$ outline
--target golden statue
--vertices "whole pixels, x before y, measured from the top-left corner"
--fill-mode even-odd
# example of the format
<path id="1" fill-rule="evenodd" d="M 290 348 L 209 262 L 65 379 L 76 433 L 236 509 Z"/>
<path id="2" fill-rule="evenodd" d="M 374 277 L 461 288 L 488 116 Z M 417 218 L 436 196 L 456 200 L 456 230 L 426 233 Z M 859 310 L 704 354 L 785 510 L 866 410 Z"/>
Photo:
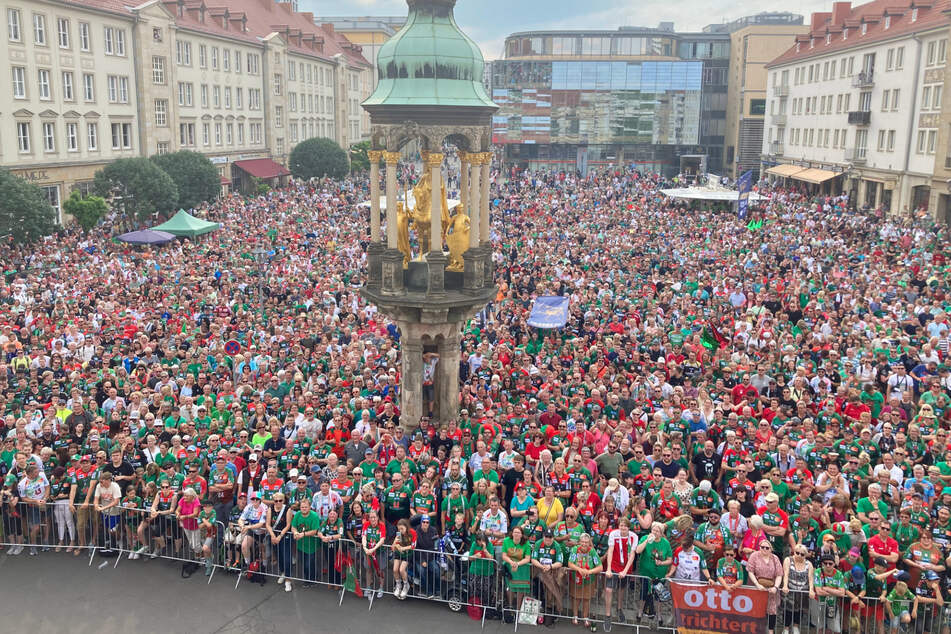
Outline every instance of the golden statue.
<path id="1" fill-rule="evenodd" d="M 404 254 L 403 264 L 403 268 L 407 268 L 410 260 L 412 256 L 409 237 L 409 232 L 410 216 L 406 209 L 404 203 L 400 202 L 397 205 L 397 249 Z"/>
<path id="2" fill-rule="evenodd" d="M 462 272 L 464 269 L 463 253 L 468 250 L 470 238 L 470 218 L 459 210 L 451 219 L 451 223 L 447 232 L 446 239 L 449 250 L 449 258 L 447 271 Z"/>
<path id="3" fill-rule="evenodd" d="M 445 182 L 443 182 L 441 189 L 441 217 L 442 239 L 448 244 L 447 239 L 448 233 L 452 220 L 450 216 Z M 462 209 L 458 209 L 456 213 L 461 213 Z"/>

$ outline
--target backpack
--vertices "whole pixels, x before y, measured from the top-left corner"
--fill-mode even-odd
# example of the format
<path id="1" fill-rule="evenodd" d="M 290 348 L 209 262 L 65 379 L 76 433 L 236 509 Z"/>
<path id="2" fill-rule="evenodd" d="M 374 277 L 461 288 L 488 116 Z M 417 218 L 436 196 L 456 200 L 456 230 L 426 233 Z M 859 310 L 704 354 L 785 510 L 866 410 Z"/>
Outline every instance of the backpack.
<path id="1" fill-rule="evenodd" d="M 254 560 L 249 564 L 247 572 L 247 579 L 253 583 L 258 583 L 263 586 L 266 582 L 265 575 L 261 573 L 261 568 L 262 568 L 260 560 Z"/>

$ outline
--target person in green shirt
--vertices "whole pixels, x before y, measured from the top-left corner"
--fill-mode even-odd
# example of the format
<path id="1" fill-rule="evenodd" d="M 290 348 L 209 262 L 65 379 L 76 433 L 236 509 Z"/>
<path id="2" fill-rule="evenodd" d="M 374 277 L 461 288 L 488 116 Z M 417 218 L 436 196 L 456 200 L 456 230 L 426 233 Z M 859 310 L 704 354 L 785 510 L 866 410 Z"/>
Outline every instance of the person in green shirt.
<path id="1" fill-rule="evenodd" d="M 660 522 L 654 522 L 651 526 L 650 533 L 640 539 L 635 551 L 638 556 L 638 573 L 649 580 L 642 583 L 640 598 L 643 603 L 639 615 L 639 619 L 645 615 L 654 616 L 653 589 L 654 583 L 666 577 L 671 565 L 673 552 L 670 543 L 665 536 L 666 526 Z"/>
<path id="2" fill-rule="evenodd" d="M 911 622 L 912 603 L 915 602 L 915 594 L 910 591 L 905 581 L 898 581 L 890 592 L 886 596 L 885 608 L 890 621 L 891 630 L 893 634 L 899 630 L 899 627 L 906 626 Z"/>
<path id="3" fill-rule="evenodd" d="M 598 585 L 597 580 L 603 569 L 602 561 L 592 543 L 591 537 L 585 532 L 580 538 L 578 545 L 572 548 L 567 557 L 567 567 L 573 573 L 569 586 L 573 601 L 574 616 L 573 624 L 577 625 L 579 616 L 584 619 L 584 627 L 595 631 L 588 619 L 589 615 L 591 598 L 595 595 Z"/>
<path id="4" fill-rule="evenodd" d="M 468 567 L 469 577 L 468 588 L 471 596 L 478 598 L 482 605 L 489 606 L 496 606 L 496 564 L 494 547 L 488 540 L 484 532 L 478 531 L 474 536 L 469 551 L 469 563 Z"/>
<path id="5" fill-rule="evenodd" d="M 868 489 L 868 496 L 859 499 L 856 508 L 859 518 L 865 525 L 869 523 L 868 514 L 874 510 L 878 510 L 882 518 L 888 517 L 888 505 L 882 498 L 882 487 L 877 483 L 872 483 Z"/>
<path id="6" fill-rule="evenodd" d="M 217 517 L 213 502 L 209 497 L 202 501 L 202 509 L 199 513 L 198 518 L 199 529 L 203 538 L 202 545 L 202 552 L 205 562 L 205 575 L 210 576 L 213 570 L 214 562 L 213 550 L 216 536 L 216 523 Z"/>
<path id="7" fill-rule="evenodd" d="M 311 501 L 305 497 L 300 504 L 300 511 L 294 514 L 291 524 L 292 532 L 296 545 L 298 560 L 301 566 L 303 578 L 310 584 L 315 580 L 315 554 L 317 546 L 317 536 L 320 526 L 320 519 L 317 514 L 311 510 Z"/>
<path id="8" fill-rule="evenodd" d="M 717 561 L 715 567 L 714 576 L 717 582 L 727 591 L 731 591 L 742 585 L 745 579 L 745 569 L 741 562 L 736 559 L 736 550 L 732 544 L 728 544 L 724 549 L 724 556 Z"/>
<path id="9" fill-rule="evenodd" d="M 840 617 L 839 602 L 846 594 L 846 581 L 842 572 L 836 569 L 834 555 L 822 555 L 819 568 L 814 571 L 814 588 L 817 601 L 812 603 L 813 614 L 812 618 L 820 630 L 835 632 L 840 631 L 839 621 Z"/>

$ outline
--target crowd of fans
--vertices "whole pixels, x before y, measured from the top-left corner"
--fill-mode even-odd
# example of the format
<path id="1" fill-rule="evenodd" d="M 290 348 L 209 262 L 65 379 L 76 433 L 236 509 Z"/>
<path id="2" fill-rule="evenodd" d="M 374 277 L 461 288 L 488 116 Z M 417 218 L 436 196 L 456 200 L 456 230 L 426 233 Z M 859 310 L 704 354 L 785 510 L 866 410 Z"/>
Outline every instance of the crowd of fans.
<path id="1" fill-rule="evenodd" d="M 224 225 L 208 237 L 151 249 L 125 246 L 103 236 L 65 232 L 36 245 L 2 247 L 6 270 L 0 290 L 3 535 L 7 556 L 50 549 L 78 554 L 90 546 L 136 559 L 159 556 L 179 545 L 210 574 L 222 553 L 226 567 L 273 572 L 289 592 L 292 579 L 342 584 L 351 558 L 367 594 L 381 597 L 387 577 L 397 598 L 440 596 L 446 571 L 468 576 L 469 603 L 510 610 L 528 595 L 543 601 L 543 614 L 562 614 L 589 627 L 596 613 L 606 629 L 631 617 L 653 618 L 667 578 L 734 588 L 742 584 L 768 591 L 770 630 L 840 632 L 860 622 L 879 631 L 950 632 L 951 479 L 947 232 L 940 226 L 850 209 L 847 197 L 813 196 L 794 190 L 764 187 L 757 229 L 728 209 L 689 208 L 660 194 L 661 179 L 630 169 L 578 176 L 550 173 L 494 174 L 492 190 L 498 297 L 464 331 L 457 419 L 401 421 L 399 333 L 392 323 L 361 299 L 367 228 L 365 179 L 301 184 L 254 198 L 229 196 L 197 212 Z M 570 296 L 570 315 L 565 328 L 540 332 L 525 321 L 538 295 Z"/>

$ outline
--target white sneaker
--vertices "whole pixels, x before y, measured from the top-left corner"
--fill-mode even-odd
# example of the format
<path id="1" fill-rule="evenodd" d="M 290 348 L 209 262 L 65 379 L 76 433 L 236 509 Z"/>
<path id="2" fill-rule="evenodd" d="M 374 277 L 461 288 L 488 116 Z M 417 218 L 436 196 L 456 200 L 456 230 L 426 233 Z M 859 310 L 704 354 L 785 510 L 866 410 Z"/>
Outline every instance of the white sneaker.
<path id="1" fill-rule="evenodd" d="M 136 552 L 133 552 L 130 558 L 130 559 L 135 560 L 136 560 L 140 559 L 140 555 Z"/>
<path id="2" fill-rule="evenodd" d="M 151 553 L 149 557 L 154 560 L 155 559 L 159 556 L 159 549 L 154 549 Z"/>
<path id="3" fill-rule="evenodd" d="M 384 591 L 383 586 L 380 586 L 377 591 L 376 593 L 376 597 L 378 598 L 382 598 L 384 594 Z"/>
<path id="4" fill-rule="evenodd" d="M 394 598 L 398 599 L 402 599 L 401 595 L 402 587 L 402 581 L 396 580 L 394 586 L 394 590 L 393 594 Z"/>
<path id="5" fill-rule="evenodd" d="M 798 626 L 799 625 L 793 625 L 793 626 L 792 630 L 793 634 L 800 634 L 800 630 Z"/>
<path id="6" fill-rule="evenodd" d="M 285 579 L 284 584 L 284 588 L 285 592 L 291 592 L 292 590 L 292 585 L 291 581 Z"/>
<path id="7" fill-rule="evenodd" d="M 286 579 L 284 574 L 281 574 L 278 579 L 277 581 L 278 585 L 285 583 Z"/>
<path id="8" fill-rule="evenodd" d="M 7 554 L 10 556 L 15 556 L 19 554 L 21 550 L 17 548 L 19 547 L 15 545 L 9 549 Z"/>
<path id="9" fill-rule="evenodd" d="M 403 587 L 401 598 L 404 599 L 407 597 L 410 589 L 410 583 L 406 582 L 404 582 Z"/>
<path id="10" fill-rule="evenodd" d="M 789 631 L 788 628 L 784 628 L 782 631 L 782 634 L 788 634 Z"/>
<path id="11" fill-rule="evenodd" d="M 136 555 L 140 555 L 145 554 L 149 551 L 147 546 L 142 546 L 135 551 Z"/>
<path id="12" fill-rule="evenodd" d="M 135 558 L 135 553 L 134 551 L 130 551 L 127 558 L 129 560 L 131 560 Z"/>

